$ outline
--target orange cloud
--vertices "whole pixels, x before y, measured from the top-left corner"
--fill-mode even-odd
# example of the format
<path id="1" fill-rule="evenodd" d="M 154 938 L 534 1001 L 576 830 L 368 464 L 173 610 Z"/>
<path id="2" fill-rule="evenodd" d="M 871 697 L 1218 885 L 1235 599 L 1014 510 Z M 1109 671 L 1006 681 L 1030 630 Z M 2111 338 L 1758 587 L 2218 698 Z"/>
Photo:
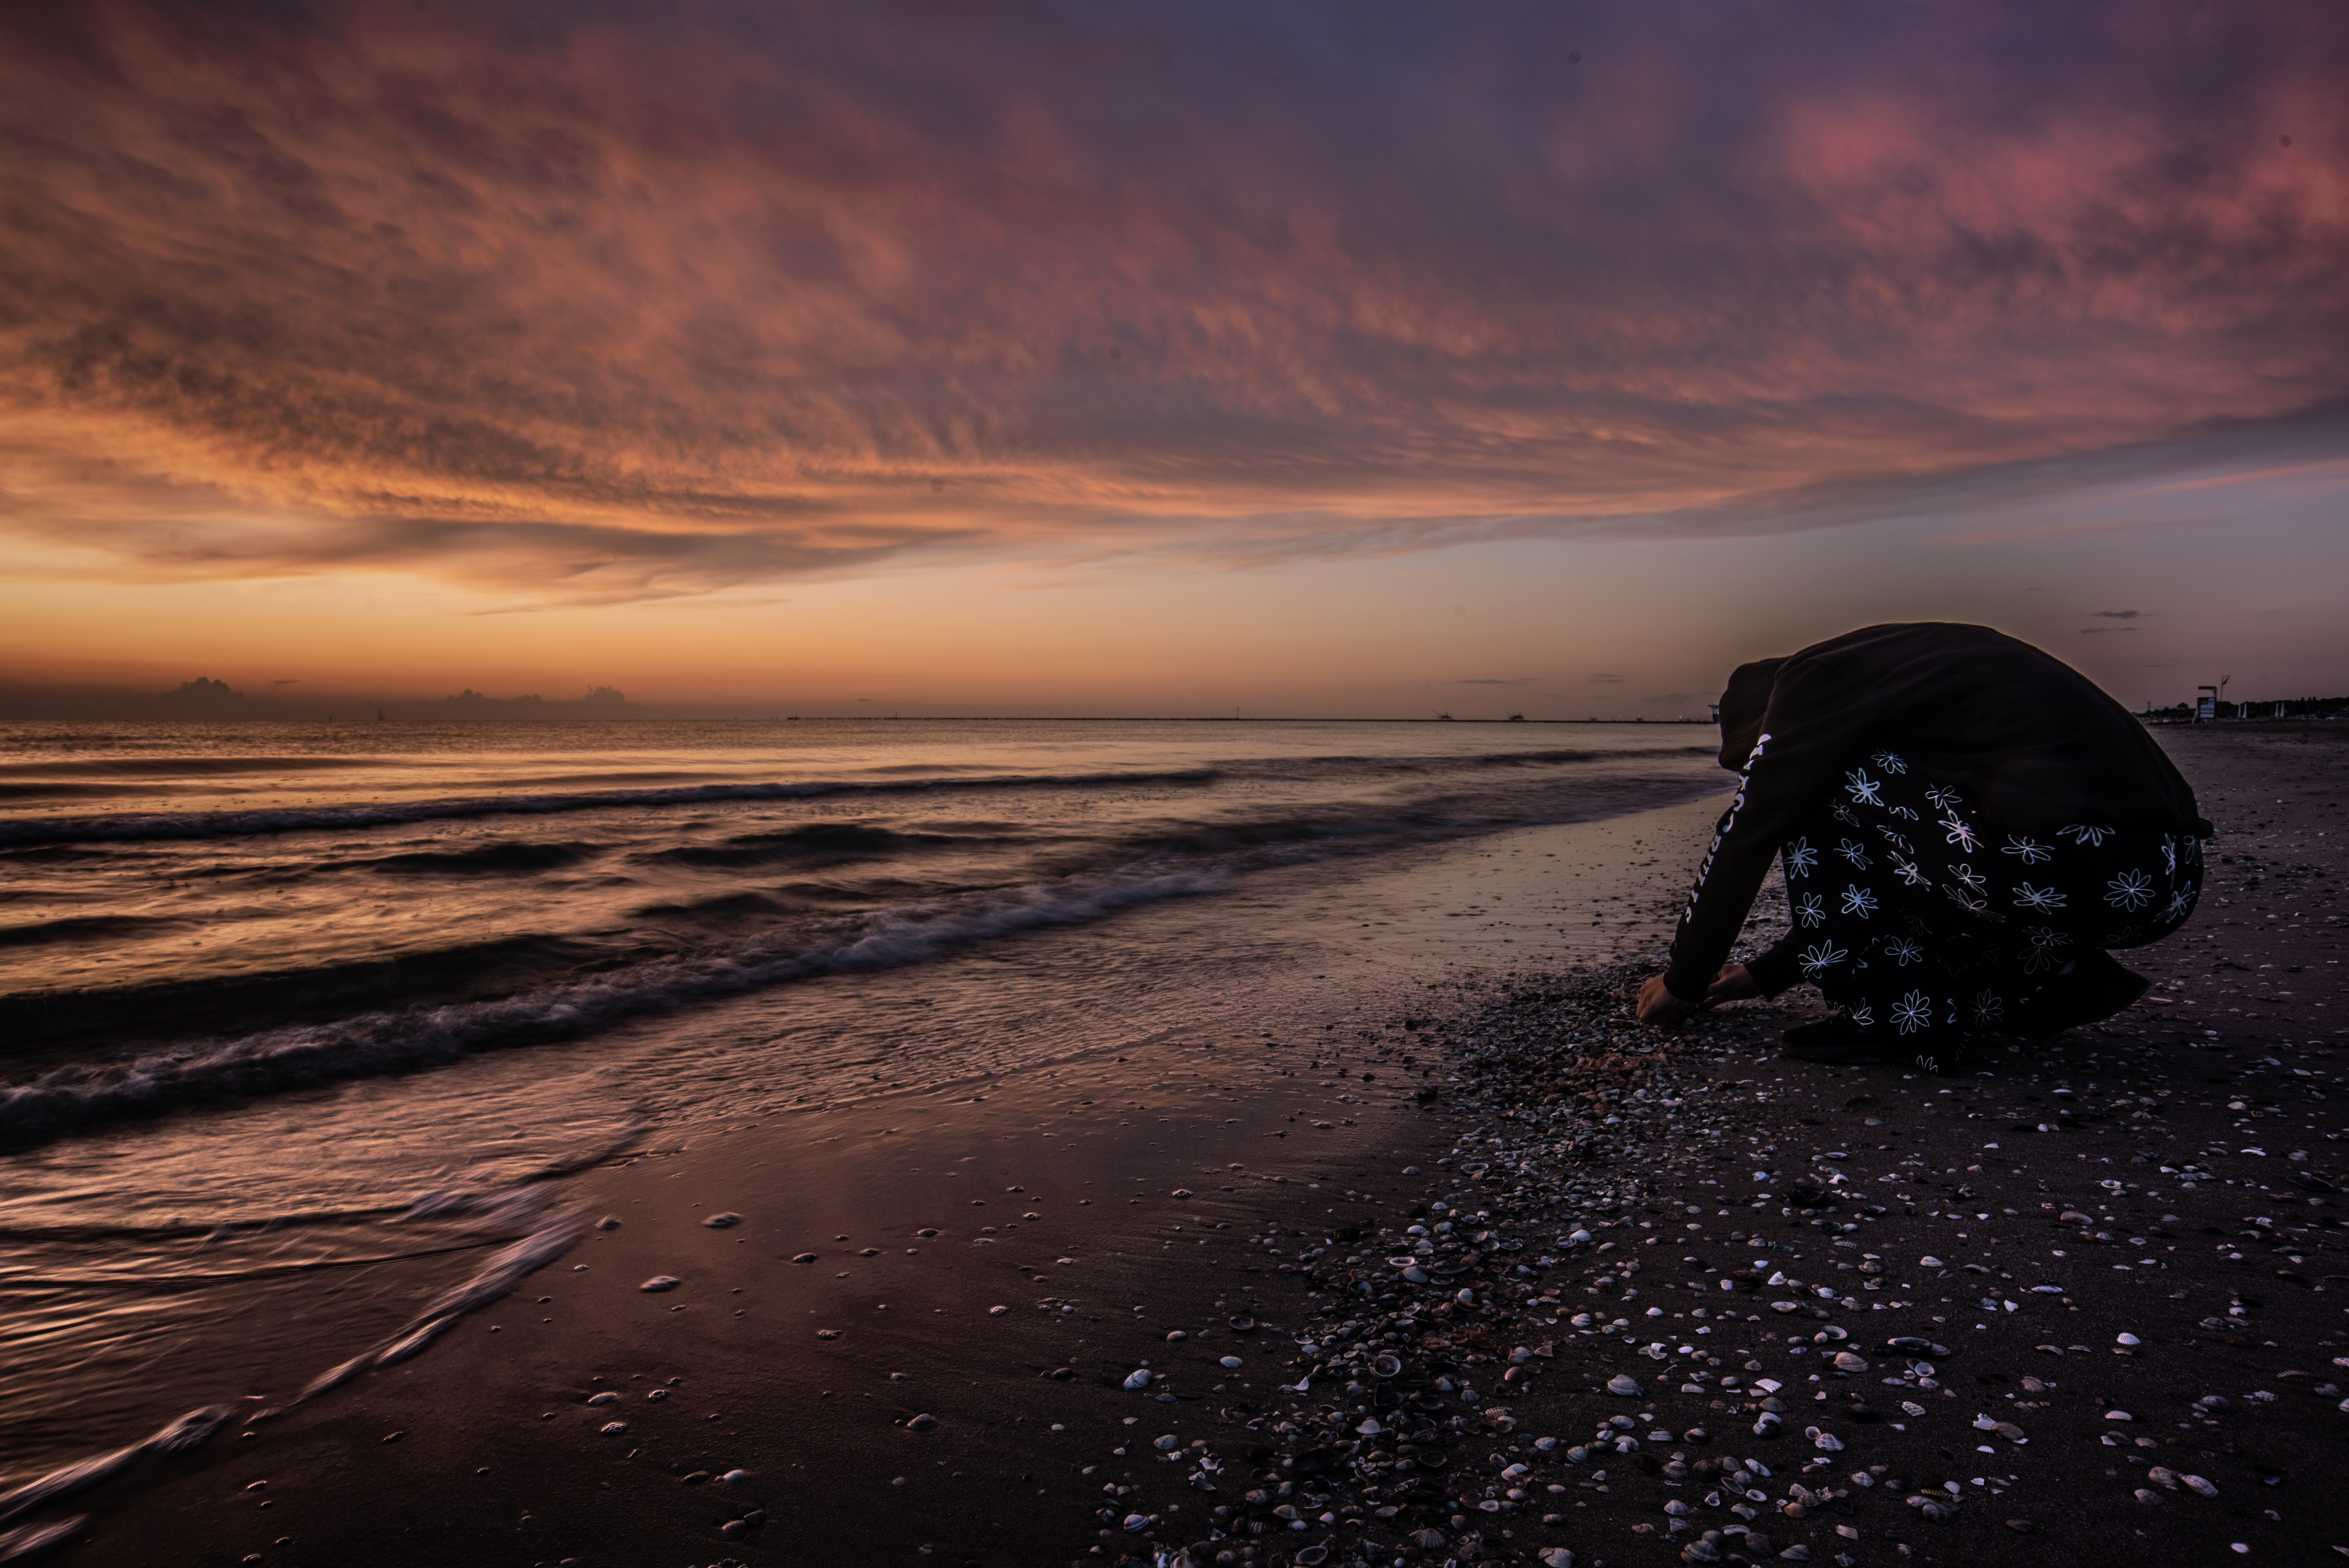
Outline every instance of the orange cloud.
<path id="1" fill-rule="evenodd" d="M 1278 561 L 1567 531 L 1750 532 L 1817 524 L 2017 463 L 2172 441 L 2216 420 L 2282 420 L 2343 393 L 2349 111 L 2325 73 L 2345 24 L 2315 4 L 2230 18 L 2140 5 L 1851 18 L 1843 10 L 1583 18 L 1467 13 L 1379 21 L 1246 7 L 1109 15 L 1081 6 L 462 8 L 329 5 L 305 14 L 115 4 L 26 19 L 0 57 L 7 304 L 0 309 L 0 399 L 11 426 L 0 531 L 31 571 L 144 581 L 405 571 L 544 603 L 610 603 L 934 559 Z"/>

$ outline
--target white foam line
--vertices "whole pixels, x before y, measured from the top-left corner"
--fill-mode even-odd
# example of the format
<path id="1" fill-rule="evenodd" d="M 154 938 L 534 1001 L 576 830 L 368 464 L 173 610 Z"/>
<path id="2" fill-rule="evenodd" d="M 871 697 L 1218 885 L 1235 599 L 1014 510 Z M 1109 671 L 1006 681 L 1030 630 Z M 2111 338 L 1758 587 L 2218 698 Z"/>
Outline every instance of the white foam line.
<path id="1" fill-rule="evenodd" d="M 564 1208 L 486 1260 L 473 1274 L 440 1296 L 407 1326 L 377 1346 L 314 1377 L 286 1408 L 308 1402 L 375 1368 L 403 1361 L 419 1353 L 461 1316 L 500 1299 L 525 1276 L 566 1253 L 588 1230 L 585 1212 Z M 173 1455 L 204 1444 L 234 1412 L 231 1406 L 213 1406 L 187 1413 L 143 1440 L 67 1464 L 0 1496 L 0 1522 L 105 1483 L 144 1457 Z M 82 1527 L 83 1519 L 0 1535 L 0 1563 L 57 1543 Z M 282 1408 L 254 1412 L 247 1424 L 283 1414 Z"/>
<path id="2" fill-rule="evenodd" d="M 88 1516 L 78 1516 L 67 1521 L 0 1532 L 0 1563 L 27 1561 L 55 1550 L 81 1532 Z"/>
<path id="3" fill-rule="evenodd" d="M 0 1522 L 104 1482 L 142 1457 L 184 1451 L 206 1442 L 233 1412 L 229 1406 L 203 1408 L 183 1415 L 141 1441 L 64 1466 L 0 1496 Z"/>

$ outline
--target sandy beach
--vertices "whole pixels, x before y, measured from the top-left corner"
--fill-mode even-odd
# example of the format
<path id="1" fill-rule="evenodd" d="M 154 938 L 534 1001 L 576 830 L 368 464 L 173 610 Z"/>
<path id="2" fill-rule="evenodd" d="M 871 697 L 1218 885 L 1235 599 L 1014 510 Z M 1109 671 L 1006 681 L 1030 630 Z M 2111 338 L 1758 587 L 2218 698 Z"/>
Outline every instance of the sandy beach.
<path id="1" fill-rule="evenodd" d="M 419 1357 L 19 1520 L 16 1528 L 84 1518 L 67 1560 L 115 1563 L 732 1563 L 1364 1562 L 1970 1562 L 2026 1551 L 2064 1563 L 2312 1562 L 2349 1541 L 2325 1480 L 2342 1429 L 2340 1014 L 2341 735 L 2317 727 L 2166 735 L 2220 831 L 2203 908 L 2178 938 L 2126 956 L 2157 988 L 2126 1015 L 1952 1079 L 1779 1059 L 1775 1034 L 1814 1001 L 1735 1005 L 1666 1037 L 1630 1025 L 1622 991 L 1653 965 L 1618 949 L 1651 946 L 1710 818 L 1701 804 L 1583 830 L 1581 883 L 1560 891 L 1517 955 L 1496 945 L 1528 900 L 1485 904 L 1489 945 L 1463 948 L 1444 981 L 1330 970 L 1315 985 L 1231 995 L 1219 1016 L 1169 1018 L 1044 1068 L 742 1124 L 607 1160 L 565 1195 L 605 1225 Z"/>

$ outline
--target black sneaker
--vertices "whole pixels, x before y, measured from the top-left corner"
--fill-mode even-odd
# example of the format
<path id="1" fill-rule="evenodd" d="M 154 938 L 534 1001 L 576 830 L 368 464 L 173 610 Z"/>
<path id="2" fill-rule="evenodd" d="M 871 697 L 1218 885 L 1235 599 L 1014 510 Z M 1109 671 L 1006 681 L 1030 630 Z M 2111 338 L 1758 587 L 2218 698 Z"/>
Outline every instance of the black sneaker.
<path id="1" fill-rule="evenodd" d="M 2102 949 L 2085 948 L 2023 1004 L 2014 1030 L 2028 1039 L 2044 1040 L 2070 1028 L 2109 1018 L 2140 999 L 2149 989 L 2152 982 L 2120 964 Z"/>

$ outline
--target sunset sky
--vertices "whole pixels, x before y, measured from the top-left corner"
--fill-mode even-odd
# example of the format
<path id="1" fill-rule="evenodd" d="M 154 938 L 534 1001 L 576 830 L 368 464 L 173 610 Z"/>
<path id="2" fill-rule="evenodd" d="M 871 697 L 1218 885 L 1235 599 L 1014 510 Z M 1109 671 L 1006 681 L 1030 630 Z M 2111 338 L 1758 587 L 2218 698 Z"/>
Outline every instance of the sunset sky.
<path id="1" fill-rule="evenodd" d="M 1556 716 L 1701 713 L 1730 665 L 1879 620 L 1982 620 L 2042 643 L 2134 706 L 2232 675 L 2234 696 L 2349 692 L 2349 6 L 2308 3 L 1430 5 L 1110 0 L 1045 4 L 85 4 L 0 14 L 0 686 L 164 687 L 202 673 L 252 691 L 570 696 L 608 683 L 642 700 L 960 712 Z"/>

